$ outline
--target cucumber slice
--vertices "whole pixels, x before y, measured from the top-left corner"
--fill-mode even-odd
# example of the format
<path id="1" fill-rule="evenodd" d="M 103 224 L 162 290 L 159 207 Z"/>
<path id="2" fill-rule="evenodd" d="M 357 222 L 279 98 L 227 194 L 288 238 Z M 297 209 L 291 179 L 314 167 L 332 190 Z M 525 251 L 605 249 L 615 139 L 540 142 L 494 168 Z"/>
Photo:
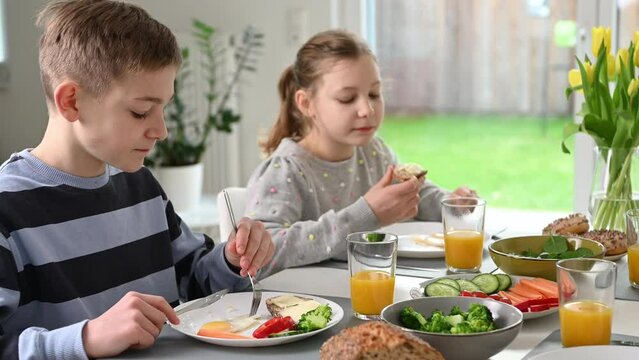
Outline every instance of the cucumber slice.
<path id="1" fill-rule="evenodd" d="M 458 279 L 456 280 L 460 287 L 460 290 L 473 292 L 474 291 L 481 291 L 480 287 L 471 281 L 469 280 L 462 279 Z"/>
<path id="2" fill-rule="evenodd" d="M 498 278 L 494 274 L 480 274 L 476 276 L 471 281 L 476 284 L 481 290 L 487 294 L 491 294 L 495 292 L 499 289 L 500 284 Z"/>
<path id="3" fill-rule="evenodd" d="M 498 279 L 499 283 L 499 287 L 497 291 L 502 291 L 506 290 L 510 288 L 512 284 L 512 280 L 510 276 L 506 274 L 495 274 L 495 275 Z"/>
<path id="4" fill-rule="evenodd" d="M 457 290 L 461 290 L 460 287 L 460 285 L 456 280 L 448 278 L 442 278 L 436 281 L 437 282 L 442 283 L 453 287 L 457 289 Z"/>
<path id="5" fill-rule="evenodd" d="M 425 287 L 424 292 L 426 296 L 434 297 L 439 296 L 457 296 L 461 293 L 459 290 L 449 285 L 442 283 L 438 282 L 434 282 L 429 284 Z"/>

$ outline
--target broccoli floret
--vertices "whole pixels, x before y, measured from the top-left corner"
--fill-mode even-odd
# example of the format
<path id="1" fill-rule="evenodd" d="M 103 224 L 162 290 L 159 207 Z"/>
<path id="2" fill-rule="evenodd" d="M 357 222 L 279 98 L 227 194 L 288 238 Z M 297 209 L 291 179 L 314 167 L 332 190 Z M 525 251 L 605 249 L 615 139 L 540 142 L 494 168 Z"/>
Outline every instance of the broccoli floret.
<path id="1" fill-rule="evenodd" d="M 458 324 L 454 326 L 450 329 L 451 334 L 469 334 L 475 332 L 473 328 L 465 321 L 463 321 Z"/>
<path id="2" fill-rule="evenodd" d="M 301 330 L 304 332 L 308 332 L 312 331 L 326 327 L 331 318 L 332 314 L 332 310 L 329 305 L 321 305 L 315 309 L 308 312 L 302 315 L 296 327 L 297 330 Z"/>
<path id="3" fill-rule="evenodd" d="M 458 315 L 450 315 L 445 317 L 447 322 L 453 327 L 464 321 L 464 317 L 462 315 L 456 314 Z"/>
<path id="4" fill-rule="evenodd" d="M 450 333 L 450 328 L 452 327 L 448 322 L 442 312 L 438 310 L 435 310 L 427 321 L 427 325 L 426 326 L 425 331 L 439 333 Z"/>
<path id="5" fill-rule="evenodd" d="M 452 309 L 451 310 L 449 315 L 461 315 L 465 317 L 466 314 L 464 313 L 458 305 L 454 305 Z"/>
<path id="6" fill-rule="evenodd" d="M 489 331 L 494 330 L 494 325 L 492 321 L 488 321 L 484 319 L 473 319 L 468 321 L 469 326 L 472 328 L 473 332 L 485 332 Z"/>
<path id="7" fill-rule="evenodd" d="M 422 314 L 416 311 L 411 307 L 406 307 L 401 310 L 400 315 L 400 321 L 402 325 L 408 328 L 415 330 L 424 330 L 426 326 L 427 321 Z"/>
<path id="8" fill-rule="evenodd" d="M 491 324 L 493 321 L 492 313 L 490 311 L 486 306 L 478 304 L 471 304 L 469 308 L 467 317 L 466 318 L 469 322 L 476 319 L 483 320 Z"/>

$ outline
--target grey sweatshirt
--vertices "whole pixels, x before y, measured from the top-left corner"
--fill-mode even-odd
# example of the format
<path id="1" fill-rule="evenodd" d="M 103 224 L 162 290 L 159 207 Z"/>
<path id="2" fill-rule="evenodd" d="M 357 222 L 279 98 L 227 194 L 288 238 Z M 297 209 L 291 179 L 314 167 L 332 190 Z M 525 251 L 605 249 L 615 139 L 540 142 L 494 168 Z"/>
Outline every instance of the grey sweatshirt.
<path id="1" fill-rule="evenodd" d="M 287 268 L 315 263 L 334 257 L 346 258 L 346 235 L 353 232 L 375 230 L 381 226 L 377 218 L 363 197 L 369 189 L 381 179 L 389 164 L 397 164 L 396 155 L 378 138 L 374 138 L 368 145 L 356 147 L 354 154 L 350 159 L 338 162 L 324 161 L 314 156 L 289 138 L 284 138 L 271 156 L 255 170 L 248 184 L 248 194 L 245 216 L 262 221 L 272 236 L 276 251 L 272 261 L 259 272 L 262 278 Z M 417 219 L 427 221 L 441 221 L 441 200 L 448 192 L 426 181 L 419 192 L 421 198 Z"/>

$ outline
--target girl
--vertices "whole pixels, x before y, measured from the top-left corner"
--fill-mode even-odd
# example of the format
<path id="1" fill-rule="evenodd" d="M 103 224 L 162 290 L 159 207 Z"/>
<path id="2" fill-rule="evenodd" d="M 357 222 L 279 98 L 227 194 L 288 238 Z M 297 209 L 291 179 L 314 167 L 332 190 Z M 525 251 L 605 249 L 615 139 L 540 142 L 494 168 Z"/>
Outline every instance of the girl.
<path id="1" fill-rule="evenodd" d="M 373 230 L 383 226 L 413 218 L 432 221 L 441 221 L 441 199 L 450 193 L 422 179 L 413 178 L 402 183 L 393 183 L 393 169 L 397 161 L 394 154 L 375 134 L 383 119 L 384 107 L 379 69 L 375 58 L 366 44 L 345 31 L 326 31 L 316 35 L 306 42 L 298 52 L 295 63 L 285 70 L 278 85 L 281 102 L 280 114 L 268 138 L 261 146 L 270 157 L 256 169 L 248 183 L 247 215 L 263 222 L 276 244 L 276 252 L 271 262 L 260 271 L 261 278 L 286 268 L 314 263 L 337 256 L 344 257 L 346 252 L 346 235 L 352 232 Z M 474 191 L 460 187 L 454 193 L 465 196 L 474 195 Z"/>

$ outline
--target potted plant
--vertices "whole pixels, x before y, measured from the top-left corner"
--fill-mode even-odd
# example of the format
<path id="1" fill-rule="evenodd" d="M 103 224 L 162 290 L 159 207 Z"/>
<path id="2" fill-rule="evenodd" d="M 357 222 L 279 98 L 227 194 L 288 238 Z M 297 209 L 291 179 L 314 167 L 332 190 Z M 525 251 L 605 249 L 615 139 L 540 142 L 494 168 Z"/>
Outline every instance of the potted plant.
<path id="1" fill-rule="evenodd" d="M 169 137 L 157 144 L 152 154 L 145 160 L 145 164 L 153 168 L 156 176 L 171 200 L 176 210 L 184 210 L 193 207 L 199 203 L 202 189 L 203 169 L 201 160 L 210 142 L 211 131 L 232 132 L 232 124 L 238 122 L 241 117 L 228 103 L 244 71 L 255 71 L 257 50 L 262 46 L 263 35 L 250 26 L 243 30 L 239 39 L 234 36 L 223 39 L 216 35 L 216 29 L 195 18 L 192 24 L 194 38 L 202 58 L 201 66 L 206 77 L 206 90 L 202 95 L 205 99 L 206 109 L 204 118 L 197 118 L 197 112 L 188 105 L 194 102 L 185 98 L 185 88 L 191 85 L 193 63 L 190 59 L 191 51 L 188 47 L 182 49 L 183 62 L 175 80 L 173 102 L 166 108 L 165 117 Z M 228 51 L 233 51 L 233 64 L 224 64 Z M 222 68 L 230 68 L 230 71 L 222 72 Z"/>

